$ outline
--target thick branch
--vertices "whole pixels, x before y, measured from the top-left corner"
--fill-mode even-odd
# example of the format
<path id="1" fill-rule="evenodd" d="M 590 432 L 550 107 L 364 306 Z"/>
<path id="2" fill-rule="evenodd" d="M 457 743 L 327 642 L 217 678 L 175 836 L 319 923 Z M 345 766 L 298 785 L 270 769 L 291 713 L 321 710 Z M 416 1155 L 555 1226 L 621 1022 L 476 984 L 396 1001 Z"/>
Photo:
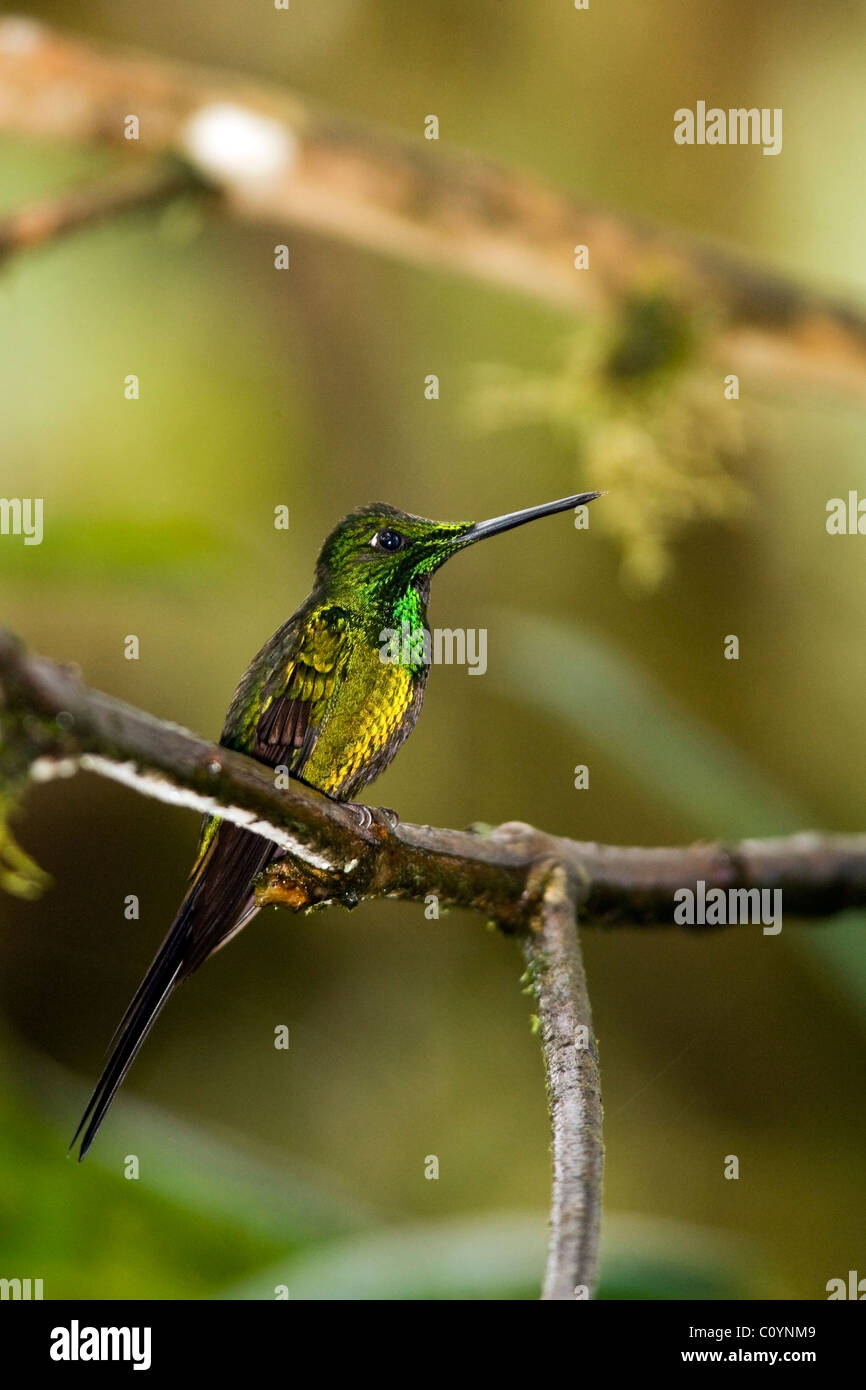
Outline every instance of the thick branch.
<path id="1" fill-rule="evenodd" d="M 602 1118 L 598 1057 L 576 925 L 576 904 L 580 893 L 563 865 L 553 865 L 547 876 L 541 899 L 523 939 L 529 989 L 537 997 L 552 1135 L 553 1181 L 548 1258 L 542 1298 L 548 1301 L 591 1297 L 596 1285 L 603 1163 Z"/>
<path id="2" fill-rule="evenodd" d="M 27 777 L 42 780 L 84 768 L 125 783 L 149 795 L 229 818 L 272 840 L 291 856 L 270 870 L 259 900 L 298 907 L 336 901 L 350 907 L 363 897 L 393 896 L 425 899 L 434 892 L 442 902 L 481 909 L 505 929 L 521 931 L 529 988 L 537 1000 L 552 1129 L 554 1178 L 549 1251 L 543 1298 L 557 1300 L 591 1295 L 595 1285 L 602 1168 L 601 1113 L 597 1053 L 575 922 L 577 905 L 588 920 L 671 924 L 674 891 L 702 879 L 708 888 L 783 888 L 788 913 L 823 916 L 847 906 L 866 905 L 866 836 L 824 837 L 812 834 L 728 847 L 704 845 L 672 849 L 629 849 L 573 842 L 513 822 L 482 834 L 396 824 L 390 813 L 336 803 L 298 782 L 281 791 L 265 766 L 84 686 L 74 670 L 29 654 L 12 635 L 0 629 L 0 792 L 18 794 Z M 5 855 L 8 882 L 21 879 L 24 858 L 7 836 L 0 834 L 0 871 Z"/>
<path id="3" fill-rule="evenodd" d="M 726 370 L 748 368 L 866 391 L 866 315 L 845 304 L 807 291 L 721 251 L 562 194 L 539 181 L 484 160 L 447 152 L 445 142 L 409 141 L 317 110 L 295 95 L 236 76 L 137 56 L 84 42 L 22 19 L 0 20 L 0 131 L 93 144 L 114 142 L 133 157 L 136 150 L 181 157 L 242 216 L 279 225 L 296 224 L 417 264 L 448 267 L 541 299 L 566 312 L 610 312 L 651 286 L 663 288 L 685 308 L 716 309 L 713 348 Z M 574 246 L 589 246 L 590 270 L 574 270 Z M 139 118 L 139 140 L 125 138 L 127 116 Z"/>
<path id="4" fill-rule="evenodd" d="M 441 904 L 477 908 L 505 924 L 519 925 L 539 900 L 538 865 L 564 863 L 581 886 L 581 907 L 588 923 L 672 926 L 675 891 L 702 880 L 709 889 L 781 888 L 786 916 L 823 917 L 851 907 L 866 906 L 866 835 L 825 836 L 810 832 L 774 840 L 668 848 L 637 848 L 597 845 L 548 835 L 515 821 L 491 830 L 462 832 L 393 822 L 389 813 L 336 803 L 297 781 L 278 789 L 271 771 L 251 759 L 84 686 L 72 669 L 28 653 L 12 635 L 0 629 L 0 773 L 10 782 L 30 774 L 39 781 L 83 768 L 131 785 L 149 796 L 221 815 L 255 830 L 292 854 L 293 865 L 275 864 L 262 887 L 261 901 L 297 906 L 297 865 L 307 879 L 309 904 L 336 902 L 352 905 L 365 898 L 389 896 L 422 900 L 434 892 Z"/>

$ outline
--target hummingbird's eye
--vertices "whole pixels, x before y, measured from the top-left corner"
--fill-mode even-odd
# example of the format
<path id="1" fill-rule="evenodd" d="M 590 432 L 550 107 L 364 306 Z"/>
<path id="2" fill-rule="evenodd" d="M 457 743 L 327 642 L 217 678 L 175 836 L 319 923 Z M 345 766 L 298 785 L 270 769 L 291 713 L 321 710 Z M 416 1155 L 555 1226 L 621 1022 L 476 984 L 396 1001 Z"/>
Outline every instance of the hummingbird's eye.
<path id="1" fill-rule="evenodd" d="M 377 532 L 372 538 L 371 545 L 375 548 L 391 553 L 398 551 L 403 548 L 406 543 L 406 538 L 400 533 L 392 529 L 387 528 Z"/>

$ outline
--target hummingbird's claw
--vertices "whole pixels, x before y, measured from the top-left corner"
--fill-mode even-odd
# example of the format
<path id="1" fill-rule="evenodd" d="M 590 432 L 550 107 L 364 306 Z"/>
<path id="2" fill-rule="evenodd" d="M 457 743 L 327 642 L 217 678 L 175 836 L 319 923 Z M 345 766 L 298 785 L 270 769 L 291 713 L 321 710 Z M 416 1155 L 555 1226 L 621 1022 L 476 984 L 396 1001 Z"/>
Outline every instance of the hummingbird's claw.
<path id="1" fill-rule="evenodd" d="M 359 828 L 361 831 L 369 829 L 373 820 L 371 808 L 361 803 L 348 802 L 344 803 L 347 807 L 355 816 L 359 824 Z"/>
<path id="2" fill-rule="evenodd" d="M 358 828 L 362 831 L 369 829 L 373 823 L 373 810 L 363 803 L 345 802 L 346 807 L 355 815 L 358 822 Z M 400 824 L 399 814 L 390 808 L 380 807 L 376 812 L 386 820 L 392 831 Z"/>

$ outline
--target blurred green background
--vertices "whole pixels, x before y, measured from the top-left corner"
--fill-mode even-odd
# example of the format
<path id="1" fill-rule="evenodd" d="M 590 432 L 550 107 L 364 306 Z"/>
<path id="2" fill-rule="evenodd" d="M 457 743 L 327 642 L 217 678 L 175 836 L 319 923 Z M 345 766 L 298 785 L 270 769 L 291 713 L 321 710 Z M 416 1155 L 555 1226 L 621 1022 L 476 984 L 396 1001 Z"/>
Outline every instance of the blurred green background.
<path id="1" fill-rule="evenodd" d="M 549 1158 L 541 1064 L 515 946 L 466 913 L 427 922 L 419 905 L 384 903 L 299 920 L 270 910 L 178 994 L 153 1033 L 85 1166 L 64 1153 L 114 1027 L 175 910 L 194 848 L 198 819 L 84 775 L 33 792 L 18 823 L 21 840 L 55 879 L 38 903 L 0 902 L 2 1121 L 0 1125 L 0 1276 L 43 1277 L 46 1297 L 271 1298 L 281 1284 L 295 1297 L 537 1297 L 544 1251 Z M 434 518 L 483 517 L 595 485 L 578 437 L 541 419 L 482 431 L 474 407 L 480 367 L 535 376 L 559 370 L 575 326 L 552 310 L 440 273 L 408 268 L 309 235 L 210 219 L 185 204 L 127 219 L 7 263 L 0 279 L 1 494 L 45 497 L 45 543 L 0 540 L 1 619 L 40 652 L 79 664 L 89 683 L 213 737 L 246 661 L 307 592 L 320 538 L 352 506 L 378 498 Z M 740 388 L 746 447 L 734 470 L 751 501 L 730 519 L 687 527 L 672 544 L 668 577 L 652 589 L 634 583 L 598 505 L 587 533 L 555 519 L 475 549 L 436 578 L 432 622 L 489 629 L 488 674 L 436 668 L 418 732 L 369 797 L 407 819 L 454 826 L 518 818 L 573 837 L 639 844 L 863 826 L 866 814 L 861 705 L 866 663 L 862 540 L 826 536 L 825 501 L 866 485 L 866 411 L 852 401 L 744 379 Z M 287 14 L 262 5 L 78 3 L 80 31 L 281 81 L 344 112 L 418 136 L 428 112 L 439 114 L 443 141 L 524 166 L 560 187 L 737 247 L 813 284 L 863 297 L 862 119 L 864 8 L 793 0 L 627 3 L 578 14 L 566 0 L 408 5 L 397 0 L 294 0 Z M 691 937 L 677 930 L 583 932 L 602 1065 L 607 1149 L 602 1295 L 823 1298 L 827 1280 L 864 1266 L 866 963 L 862 918 Z M 673 110 L 697 101 L 784 108 L 784 152 L 772 159 L 753 148 L 683 149 L 672 142 Z M 0 144 L 0 212 L 111 168 L 113 156 L 7 141 Z M 65 24 L 69 7 L 44 3 L 17 8 Z M 273 244 L 290 242 L 292 271 L 274 273 Z M 725 634 L 740 635 L 740 662 L 721 659 Z M 142 399 L 124 401 L 123 378 L 138 373 Z M 273 507 L 290 506 L 291 530 L 273 530 Z M 573 790 L 575 764 L 590 765 L 590 790 Z M 127 633 L 140 636 L 141 660 L 122 659 Z M 125 895 L 141 897 L 140 921 L 124 920 Z M 424 400 L 425 375 L 440 375 L 441 399 Z M 722 1178 L 727 1154 L 740 1156 L 740 1180 Z M 278 1023 L 291 1029 L 290 1051 L 273 1049 Z M 122 1176 L 129 1153 L 140 1156 L 140 1180 Z M 439 1156 L 440 1179 L 424 1180 L 429 1154 Z"/>

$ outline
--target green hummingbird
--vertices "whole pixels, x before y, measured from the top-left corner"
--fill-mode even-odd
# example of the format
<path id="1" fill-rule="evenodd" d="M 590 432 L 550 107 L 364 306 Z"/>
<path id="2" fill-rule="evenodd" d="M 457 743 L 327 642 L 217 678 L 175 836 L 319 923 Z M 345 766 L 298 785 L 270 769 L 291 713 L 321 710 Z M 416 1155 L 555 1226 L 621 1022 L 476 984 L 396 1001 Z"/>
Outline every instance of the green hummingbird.
<path id="1" fill-rule="evenodd" d="M 584 505 L 601 494 L 590 491 L 478 523 L 432 522 L 377 502 L 347 514 L 326 538 L 317 561 L 313 592 L 261 649 L 243 675 L 229 708 L 220 742 L 299 779 L 335 799 L 348 802 L 387 767 L 418 721 L 428 674 L 424 641 L 399 645 L 399 660 L 385 658 L 383 642 L 388 633 L 427 633 L 426 612 L 432 574 L 452 556 L 472 544 L 547 515 Z M 78 1160 L 86 1155 L 118 1090 L 157 1017 L 176 986 L 249 923 L 257 910 L 253 882 L 281 851 L 271 841 L 216 816 L 206 816 L 183 901 L 173 923 L 115 1033 L 113 1048 L 71 1143 L 83 1133 Z"/>

